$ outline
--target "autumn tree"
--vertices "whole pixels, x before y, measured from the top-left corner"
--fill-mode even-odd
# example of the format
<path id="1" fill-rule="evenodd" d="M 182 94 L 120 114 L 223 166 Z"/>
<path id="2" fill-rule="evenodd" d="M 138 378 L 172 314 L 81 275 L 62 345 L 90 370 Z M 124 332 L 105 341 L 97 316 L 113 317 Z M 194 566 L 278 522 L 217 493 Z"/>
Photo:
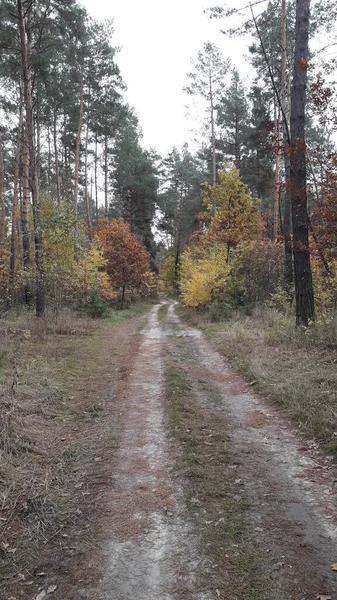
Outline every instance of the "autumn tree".
<path id="1" fill-rule="evenodd" d="M 103 253 L 104 258 L 108 261 L 106 269 L 111 281 L 112 285 L 121 292 L 121 304 L 123 308 L 126 290 L 134 290 L 138 288 L 146 282 L 147 277 L 149 270 L 149 254 L 143 245 L 138 241 L 136 236 L 130 230 L 128 224 L 114 219 L 107 225 L 99 228 L 96 236 Z"/>
<path id="2" fill-rule="evenodd" d="M 213 238 L 215 238 L 226 246 L 227 254 L 225 259 L 229 262 L 231 249 L 236 247 L 240 241 L 254 239 L 258 235 L 260 223 L 259 214 L 259 205 L 253 201 L 247 186 L 242 181 L 237 167 L 228 167 L 219 173 L 219 183 L 214 186 L 206 185 L 205 190 L 204 203 L 206 207 L 207 211 L 204 215 L 205 224 L 210 223 L 208 225 L 207 238 L 211 243 Z M 213 207 L 215 207 L 215 214 L 209 221 L 209 217 L 213 214 Z"/>

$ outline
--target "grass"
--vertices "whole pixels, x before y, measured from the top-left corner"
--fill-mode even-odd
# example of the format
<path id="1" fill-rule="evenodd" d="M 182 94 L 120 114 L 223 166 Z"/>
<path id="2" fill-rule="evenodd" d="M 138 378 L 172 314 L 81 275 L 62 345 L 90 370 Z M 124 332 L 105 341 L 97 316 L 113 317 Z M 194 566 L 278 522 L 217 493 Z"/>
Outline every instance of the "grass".
<path id="1" fill-rule="evenodd" d="M 144 302 L 127 310 L 112 312 L 108 319 L 94 320 L 65 310 L 38 320 L 27 310 L 16 316 L 12 314 L 0 322 L 1 357 L 0 369 L 0 536 L 10 548 L 16 548 L 15 555 L 0 549 L 0 568 L 3 574 L 3 587 L 19 569 L 29 577 L 30 560 L 36 564 L 43 543 L 43 552 L 58 539 L 69 524 L 76 523 L 85 513 L 84 500 L 89 507 L 91 497 L 94 502 L 94 492 L 88 499 L 77 485 L 84 472 L 90 473 L 93 452 L 99 452 L 100 436 L 103 428 L 104 406 L 114 384 L 120 376 L 120 367 L 130 349 L 131 338 L 125 338 L 124 329 L 116 339 L 116 327 L 148 310 L 149 304 Z M 116 442 L 110 429 L 105 443 L 105 453 Z M 137 333 L 138 320 L 128 333 L 128 337 Z M 0 583 L 0 597 L 5 592 Z"/>
<path id="2" fill-rule="evenodd" d="M 114 325 L 119 325 L 124 323 L 131 318 L 139 317 L 150 309 L 148 308 L 153 305 L 153 301 L 149 300 L 144 300 L 130 305 L 130 307 L 118 310 L 111 310 L 108 316 L 104 321 L 106 321 Z"/>
<path id="3" fill-rule="evenodd" d="M 247 503 L 242 486 L 236 484 L 236 460 L 227 437 L 225 422 L 220 412 L 208 407 L 204 409 L 198 406 L 194 399 L 192 386 L 187 374 L 174 357 L 168 353 L 166 357 L 166 393 L 168 401 L 171 429 L 181 448 L 178 469 L 185 482 L 184 489 L 188 509 L 202 538 L 203 552 L 210 559 L 212 568 L 200 574 L 200 586 L 204 592 L 212 588 L 222 598 L 246 600 L 262 600 L 266 598 L 258 573 L 259 569 L 256 558 L 258 554 L 252 540 L 246 515 Z"/>
<path id="4" fill-rule="evenodd" d="M 180 316 L 191 324 L 200 328 L 213 339 L 219 350 L 229 358 L 255 390 L 279 406 L 308 437 L 315 438 L 325 451 L 337 454 L 337 347 L 332 343 L 334 334 L 326 335 L 326 325 L 309 328 L 296 329 L 292 318 L 271 309 L 265 308 L 256 309 L 251 316 L 236 312 L 231 319 L 218 323 L 211 323 L 205 313 L 199 313 L 180 306 L 178 310 Z"/>

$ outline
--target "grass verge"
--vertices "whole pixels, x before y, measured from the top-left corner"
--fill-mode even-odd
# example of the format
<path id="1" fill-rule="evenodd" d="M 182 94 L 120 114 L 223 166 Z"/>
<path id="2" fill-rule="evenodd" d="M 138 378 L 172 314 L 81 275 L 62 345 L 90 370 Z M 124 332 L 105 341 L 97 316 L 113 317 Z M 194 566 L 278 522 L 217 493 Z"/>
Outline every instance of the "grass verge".
<path id="1" fill-rule="evenodd" d="M 251 317 L 236 312 L 231 319 L 218 323 L 210 323 L 206 314 L 193 311 L 180 305 L 177 310 L 182 319 L 201 329 L 213 340 L 220 351 L 229 358 L 255 390 L 279 406 L 301 429 L 304 434 L 316 440 L 325 451 L 337 454 L 337 368 L 337 351 L 336 347 L 324 342 L 324 337 L 319 329 L 295 329 L 293 320 L 276 311 L 267 308 L 255 310 Z"/>
<path id="2" fill-rule="evenodd" d="M 262 600 L 266 597 L 259 579 L 256 560 L 257 552 L 249 532 L 249 525 L 246 517 L 247 503 L 241 481 L 236 480 L 236 457 L 231 451 L 226 432 L 226 425 L 220 412 L 208 407 L 204 409 L 194 402 L 192 389 L 187 375 L 171 354 L 167 353 L 166 372 L 166 393 L 168 401 L 171 429 L 181 448 L 178 468 L 182 476 L 187 507 L 202 538 L 203 548 L 211 566 L 200 575 L 203 592 L 212 588 L 220 598 L 247 600 Z"/>
<path id="3" fill-rule="evenodd" d="M 43 571 L 48 575 L 59 568 L 66 579 L 67 565 L 73 555 L 82 554 L 91 542 L 90 524 L 94 524 L 101 484 L 109 480 L 109 473 L 103 472 L 112 462 L 118 442 L 120 412 L 115 407 L 113 394 L 125 377 L 139 321 L 127 325 L 126 321 L 143 313 L 150 307 L 144 303 L 128 310 L 112 313 L 109 319 L 98 321 L 66 311 L 38 320 L 31 314 L 26 312 L 1 322 L 0 337 L 2 348 L 0 367 L 0 526 L 0 568 L 2 575 L 0 586 L 0 597 L 32 597 L 36 573 Z M 26 580 L 31 582 L 32 588 L 24 585 Z M 91 576 L 89 567 L 86 576 Z"/>

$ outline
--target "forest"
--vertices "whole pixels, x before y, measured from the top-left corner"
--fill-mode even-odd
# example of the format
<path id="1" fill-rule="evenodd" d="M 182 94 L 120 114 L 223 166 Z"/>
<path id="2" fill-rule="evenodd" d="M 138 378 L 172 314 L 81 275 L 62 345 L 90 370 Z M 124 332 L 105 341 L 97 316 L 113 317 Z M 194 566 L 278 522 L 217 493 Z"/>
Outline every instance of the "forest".
<path id="1" fill-rule="evenodd" d="M 204 18 L 217 24 L 226 45 L 202 38 L 185 75 L 183 91 L 193 132 L 185 142 L 159 154 L 155 147 L 146 147 L 140 118 L 129 99 L 114 19 L 95 19 L 78 0 L 0 0 L 0 597 L 9 600 L 128 600 L 137 594 L 137 599 L 330 600 L 337 597 L 336 417 L 337 277 L 337 146 L 336 43 L 337 5 L 335 0 L 261 0 L 203 8 Z M 250 75 L 242 75 L 230 49 L 233 41 L 241 44 Z M 152 1 L 144 0 L 144 32 L 150 10 L 154 29 L 162 27 Z M 168 15 L 181 19 L 174 2 L 166 6 Z"/>
<path id="2" fill-rule="evenodd" d="M 179 292 L 184 303 L 194 308 L 237 306 L 271 302 L 285 310 L 295 306 L 297 325 L 311 325 L 316 319 L 330 322 L 334 315 L 336 278 L 336 211 L 335 94 L 333 84 L 334 58 L 326 58 L 333 35 L 334 5 L 314 4 L 309 22 L 309 3 L 269 2 L 262 10 L 246 9 L 238 27 L 223 32 L 229 37 L 250 34 L 249 59 L 256 75 L 248 89 L 235 65 L 208 41 L 192 59 L 191 72 L 186 74 L 186 95 L 197 101 L 202 145 L 192 153 L 187 143 L 162 157 L 153 149 L 143 149 L 141 128 L 135 110 L 122 99 L 125 86 L 118 64 L 118 49 L 113 44 L 113 22 L 95 22 L 77 1 L 35 2 L 1 1 L 1 79 L 0 204 L 1 302 L 3 314 L 17 306 L 35 307 L 37 317 L 45 315 L 45 310 L 69 306 L 99 314 L 110 304 L 124 303 L 126 297 L 153 294 L 158 286 L 165 291 Z M 208 12 L 222 24 L 233 15 L 233 11 L 217 7 Z M 326 34 L 325 46 L 310 54 L 309 40 L 317 46 Z"/>

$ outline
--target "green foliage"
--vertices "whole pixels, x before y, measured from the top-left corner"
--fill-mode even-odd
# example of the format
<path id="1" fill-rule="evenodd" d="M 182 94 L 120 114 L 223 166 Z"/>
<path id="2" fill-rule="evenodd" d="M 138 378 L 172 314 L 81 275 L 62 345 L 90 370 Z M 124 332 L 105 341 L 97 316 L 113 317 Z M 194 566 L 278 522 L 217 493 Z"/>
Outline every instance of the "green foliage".
<path id="1" fill-rule="evenodd" d="M 80 295 L 77 304 L 77 309 L 79 312 L 87 314 L 94 318 L 104 318 L 108 316 L 109 310 L 109 306 L 107 302 L 102 299 L 97 289 L 93 289 L 87 297 L 81 298 Z"/>

